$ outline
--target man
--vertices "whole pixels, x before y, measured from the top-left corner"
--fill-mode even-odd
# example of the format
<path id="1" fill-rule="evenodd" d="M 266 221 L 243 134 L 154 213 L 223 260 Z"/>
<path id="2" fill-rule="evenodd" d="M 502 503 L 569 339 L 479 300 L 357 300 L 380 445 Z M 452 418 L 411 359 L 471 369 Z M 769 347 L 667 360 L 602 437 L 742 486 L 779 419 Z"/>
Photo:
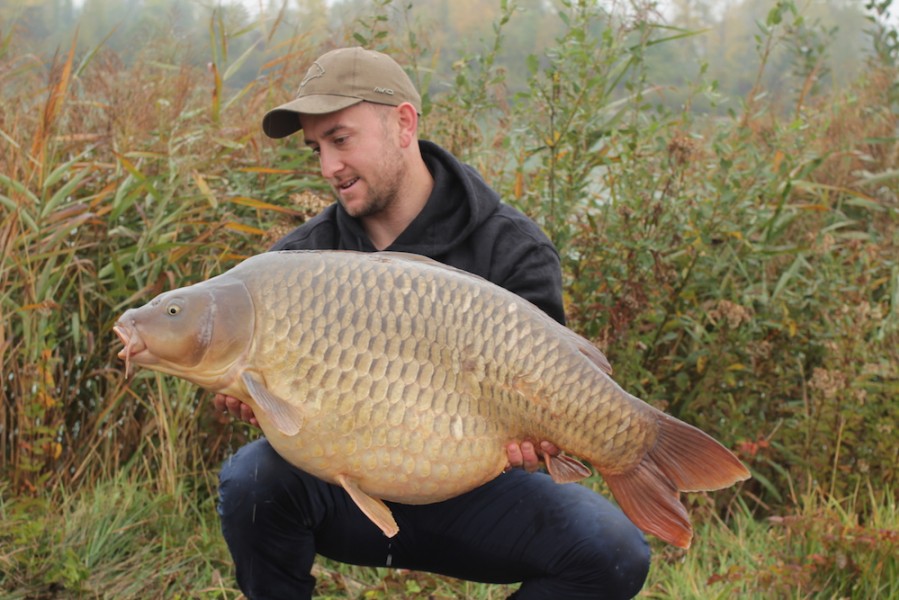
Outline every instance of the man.
<path id="1" fill-rule="evenodd" d="M 543 452 L 559 453 L 551 443 L 542 442 L 538 451 L 529 440 L 508 445 L 510 470 L 477 489 L 441 503 L 419 506 L 389 503 L 401 531 L 390 539 L 362 514 L 342 488 L 321 481 L 287 464 L 263 438 L 242 448 L 224 464 L 221 476 L 219 513 L 242 591 L 251 599 L 311 598 L 315 582 L 310 572 L 316 553 L 347 563 L 429 571 L 475 581 L 499 583 L 524 582 L 514 596 L 519 599 L 632 598 L 642 586 L 649 566 L 649 549 L 641 533 L 615 506 L 582 485 L 556 485 L 545 473 L 534 473 Z M 295 99 L 265 114 L 262 127 L 268 136 L 279 139 L 301 130 L 306 144 L 319 156 L 322 175 L 333 188 L 338 201 L 273 245 L 273 250 L 298 249 L 387 250 L 418 253 L 487 278 L 532 302 L 563 323 L 560 260 L 550 241 L 530 219 L 503 203 L 474 170 L 435 144 L 417 139 L 420 97 L 403 69 L 387 55 L 350 47 L 326 53 L 311 65 Z M 254 423 L 253 411 L 235 399 L 217 396 L 215 406 Z"/>

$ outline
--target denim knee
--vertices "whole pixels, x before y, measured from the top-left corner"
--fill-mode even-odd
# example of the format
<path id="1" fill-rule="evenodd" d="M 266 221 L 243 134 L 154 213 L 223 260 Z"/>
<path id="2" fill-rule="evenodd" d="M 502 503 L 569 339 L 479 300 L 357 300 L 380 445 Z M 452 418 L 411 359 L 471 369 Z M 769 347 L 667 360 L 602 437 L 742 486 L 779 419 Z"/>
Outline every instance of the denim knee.
<path id="1" fill-rule="evenodd" d="M 280 472 L 284 467 L 286 463 L 274 450 L 267 440 L 260 438 L 243 446 L 234 454 L 224 461 L 220 474 L 220 482 L 230 481 L 251 482 L 255 485 L 260 481 L 264 483 L 266 478 L 273 472 Z"/>
<path id="2" fill-rule="evenodd" d="M 648 574 L 650 566 L 650 550 L 649 545 L 642 533 L 635 528 L 627 536 L 619 541 L 619 555 L 621 559 L 616 564 L 616 575 L 624 597 L 633 598 L 642 589 Z"/>
<path id="3" fill-rule="evenodd" d="M 259 439 L 244 446 L 223 463 L 219 477 L 219 500 L 218 511 L 224 526 L 234 520 L 240 520 L 249 516 L 251 521 L 255 521 L 255 513 L 261 503 L 270 504 L 274 502 L 280 504 L 289 494 L 284 485 L 290 478 L 289 472 L 292 468 L 273 449 L 265 439 Z"/>
<path id="4" fill-rule="evenodd" d="M 594 571 L 597 585 L 602 589 L 601 598 L 629 599 L 636 596 L 642 588 L 647 577 L 650 565 L 650 548 L 642 532 L 628 520 L 622 518 L 622 522 L 606 527 L 601 538 L 594 539 L 594 543 L 588 545 L 580 555 L 581 563 L 584 567 L 591 564 Z"/>
<path id="5" fill-rule="evenodd" d="M 238 584 L 246 596 L 254 599 L 311 598 L 315 582 L 310 570 L 316 553 L 309 515 L 317 512 L 309 507 L 307 483 L 309 476 L 294 468 L 276 454 L 266 440 L 260 439 L 245 446 L 223 464 L 220 475 L 218 512 L 224 537 L 233 558 Z"/>

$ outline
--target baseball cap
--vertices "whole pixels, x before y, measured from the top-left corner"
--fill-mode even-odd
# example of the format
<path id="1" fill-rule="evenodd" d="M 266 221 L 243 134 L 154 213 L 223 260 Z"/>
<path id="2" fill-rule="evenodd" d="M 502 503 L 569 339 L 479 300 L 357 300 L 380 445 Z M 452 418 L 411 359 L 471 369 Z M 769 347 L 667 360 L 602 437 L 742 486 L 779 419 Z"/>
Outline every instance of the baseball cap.
<path id="1" fill-rule="evenodd" d="M 308 70 L 301 83 L 295 99 L 271 110 L 264 116 L 262 126 L 266 135 L 272 138 L 282 138 L 302 129 L 299 118 L 300 114 L 325 114 L 338 111 L 364 101 L 395 106 L 409 101 L 421 115 L 421 97 L 403 68 L 388 55 L 359 47 L 332 50 L 319 57 Z"/>

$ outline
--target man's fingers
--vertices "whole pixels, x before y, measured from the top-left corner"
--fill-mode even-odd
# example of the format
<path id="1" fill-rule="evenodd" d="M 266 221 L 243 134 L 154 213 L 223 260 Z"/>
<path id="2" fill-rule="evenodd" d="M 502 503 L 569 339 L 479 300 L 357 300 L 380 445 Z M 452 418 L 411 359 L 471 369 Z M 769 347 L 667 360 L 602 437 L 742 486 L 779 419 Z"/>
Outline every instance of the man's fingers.
<path id="1" fill-rule="evenodd" d="M 240 418 L 245 421 L 250 423 L 250 424 L 258 426 L 258 423 L 252 410 L 248 405 L 241 403 L 240 406 Z"/>
<path id="2" fill-rule="evenodd" d="M 237 399 L 233 397 L 225 396 L 225 401 L 227 409 L 233 416 L 240 418 L 241 416 L 241 409 L 242 403 Z"/>
<path id="3" fill-rule="evenodd" d="M 523 466 L 523 458 L 519 444 L 515 443 L 509 443 L 506 448 L 508 461 L 507 468 L 517 468 Z"/>
<path id="4" fill-rule="evenodd" d="M 556 446 L 550 442 L 546 441 L 542 441 L 540 445 L 541 449 L 541 454 L 547 454 L 551 456 L 555 456 L 561 453 L 561 450 Z"/>
<path id="5" fill-rule="evenodd" d="M 540 443 L 539 448 L 529 441 L 524 441 L 519 443 L 514 442 L 507 444 L 506 449 L 508 462 L 506 468 L 523 468 L 529 472 L 533 472 L 537 470 L 542 466 L 543 456 L 547 455 L 552 456 L 556 456 L 562 452 L 557 446 L 550 442 L 544 441 Z"/>
<path id="6" fill-rule="evenodd" d="M 523 466 L 526 471 L 531 472 L 536 471 L 539 467 L 541 461 L 532 443 L 528 441 L 525 441 L 520 444 L 521 452 L 523 459 Z"/>
<path id="7" fill-rule="evenodd" d="M 251 407 L 236 398 L 221 394 L 216 394 L 213 398 L 213 403 L 215 410 L 224 413 L 229 414 L 233 417 L 247 422 L 258 427 L 258 421 L 255 416 Z"/>

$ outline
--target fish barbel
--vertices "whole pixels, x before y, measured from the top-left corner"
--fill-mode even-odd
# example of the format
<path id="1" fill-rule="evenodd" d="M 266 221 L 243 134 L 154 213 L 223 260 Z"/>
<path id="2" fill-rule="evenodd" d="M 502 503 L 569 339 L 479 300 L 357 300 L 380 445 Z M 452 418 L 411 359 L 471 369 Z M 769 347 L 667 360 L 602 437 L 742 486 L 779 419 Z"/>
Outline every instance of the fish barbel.
<path id="1" fill-rule="evenodd" d="M 585 459 L 603 476 L 622 510 L 639 528 L 679 547 L 689 547 L 693 530 L 678 492 L 722 489 L 750 475 L 732 453 L 703 432 L 664 413 L 626 392 L 611 378 L 608 360 L 595 346 L 520 297 L 481 278 L 416 255 L 335 251 L 264 252 L 207 281 L 161 294 L 143 307 L 126 311 L 113 329 L 125 345 L 118 357 L 130 363 L 183 378 L 211 391 L 234 396 L 250 406 L 272 447 L 291 464 L 326 481 L 341 485 L 366 515 L 390 537 L 399 530 L 384 500 L 410 504 L 433 503 L 464 493 L 500 475 L 507 462 L 505 445 L 516 440 L 551 441 L 565 453 L 544 458 L 549 473 L 558 482 L 586 478 L 591 471 L 568 454 Z"/>

